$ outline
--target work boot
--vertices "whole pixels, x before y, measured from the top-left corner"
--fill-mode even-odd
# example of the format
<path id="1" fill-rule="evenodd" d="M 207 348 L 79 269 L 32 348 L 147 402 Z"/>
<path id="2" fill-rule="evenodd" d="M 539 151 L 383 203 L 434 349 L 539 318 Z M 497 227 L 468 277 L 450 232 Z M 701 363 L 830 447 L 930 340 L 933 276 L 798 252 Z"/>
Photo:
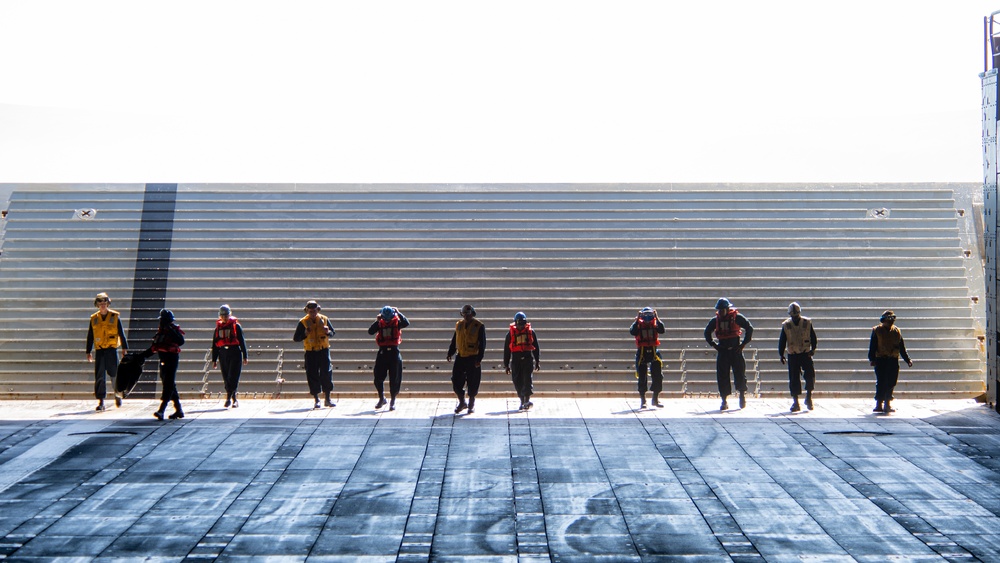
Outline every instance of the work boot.
<path id="1" fill-rule="evenodd" d="M 462 411 L 468 408 L 468 404 L 466 402 L 464 397 L 461 397 L 458 404 L 454 410 L 455 414 L 459 414 Z"/>
<path id="2" fill-rule="evenodd" d="M 890 401 L 885 401 L 883 411 L 881 411 L 885 414 L 888 414 L 892 412 L 895 412 L 895 409 L 891 408 L 890 403 Z"/>
<path id="3" fill-rule="evenodd" d="M 475 410 L 475 397 L 471 397 L 469 398 L 468 407 L 468 414 L 473 414 Z"/>
<path id="4" fill-rule="evenodd" d="M 659 402 L 658 397 L 658 393 L 654 393 L 652 396 L 652 405 L 658 408 L 662 408 L 664 406 Z"/>
<path id="5" fill-rule="evenodd" d="M 97 412 L 102 412 L 106 410 L 106 408 L 103 400 L 99 400 L 99 404 L 97 406 L 95 410 Z"/>
<path id="6" fill-rule="evenodd" d="M 746 403 L 745 392 L 740 392 L 739 397 L 739 405 L 740 409 L 742 409 L 746 408 Z"/>
<path id="7" fill-rule="evenodd" d="M 724 411 L 728 410 L 729 407 L 727 401 L 727 397 L 723 397 L 719 409 L 720 411 Z"/>
<path id="8" fill-rule="evenodd" d="M 389 408 L 390 412 L 395 410 L 395 403 L 396 397 L 391 395 L 390 399 Z"/>
<path id="9" fill-rule="evenodd" d="M 228 394 L 224 404 L 224 408 L 229 408 L 231 405 L 231 396 L 229 395 Z"/>
<path id="10" fill-rule="evenodd" d="M 168 418 L 172 420 L 178 419 L 182 419 L 184 418 L 184 414 L 180 409 L 176 409 L 174 413 L 170 414 Z"/>
<path id="11" fill-rule="evenodd" d="M 375 409 L 379 409 L 386 405 L 386 400 L 385 402 L 384 396 L 380 396 L 378 401 L 375 406 Z"/>
<path id="12" fill-rule="evenodd" d="M 793 412 L 797 412 L 801 411 L 801 408 L 799 404 L 798 399 L 797 397 L 793 397 L 793 403 L 791 406 L 790 411 Z"/>
<path id="13" fill-rule="evenodd" d="M 883 404 L 881 401 L 877 401 L 875 406 L 872 412 L 877 413 L 882 413 L 883 411 Z"/>
<path id="14" fill-rule="evenodd" d="M 533 405 L 533 404 L 530 400 L 526 400 L 524 407 L 525 411 L 529 410 Z M 527 399 L 528 399 L 527 395 L 526 398 Z"/>
<path id="15" fill-rule="evenodd" d="M 161 408 L 161 410 L 155 411 L 153 414 L 154 417 L 162 421 L 164 417 L 164 412 Z"/>
<path id="16" fill-rule="evenodd" d="M 116 408 L 120 408 L 122 404 L 122 398 L 116 395 L 115 395 L 114 399 Z"/>
<path id="17" fill-rule="evenodd" d="M 809 410 L 813 410 L 813 404 L 811 394 L 811 392 L 807 392 L 804 402 L 805 407 Z"/>
<path id="18" fill-rule="evenodd" d="M 331 399 L 331 395 L 328 391 L 328 393 L 325 393 L 325 406 L 330 407 L 336 407 L 335 403 L 333 403 Z"/>
<path id="19" fill-rule="evenodd" d="M 239 406 L 239 404 L 236 398 L 235 393 L 233 396 L 232 403 L 232 407 L 234 408 L 238 408 Z"/>
<path id="20" fill-rule="evenodd" d="M 317 395 L 313 395 L 315 403 L 313 408 L 316 409 L 320 409 L 321 405 L 320 400 L 318 394 Z"/>

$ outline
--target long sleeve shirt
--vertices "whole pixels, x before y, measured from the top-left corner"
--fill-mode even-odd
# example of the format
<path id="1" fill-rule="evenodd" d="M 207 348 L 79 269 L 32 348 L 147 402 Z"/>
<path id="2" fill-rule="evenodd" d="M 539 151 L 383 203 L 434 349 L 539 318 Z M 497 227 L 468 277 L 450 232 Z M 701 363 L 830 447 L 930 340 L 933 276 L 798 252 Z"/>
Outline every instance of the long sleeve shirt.
<path id="1" fill-rule="evenodd" d="M 236 337 L 239 343 L 238 345 L 244 361 L 248 360 L 248 352 L 241 325 L 237 322 L 235 326 Z M 214 363 L 218 361 L 220 347 L 213 345 L 212 350 L 212 362 Z"/>
<path id="2" fill-rule="evenodd" d="M 397 311 L 396 314 L 399 319 L 399 329 L 407 328 L 410 324 L 407 318 L 401 313 Z M 370 327 L 369 326 L 368 333 L 370 335 L 374 335 L 378 332 L 379 328 L 379 319 L 376 319 Z"/>
<path id="3" fill-rule="evenodd" d="M 509 330 L 505 336 L 504 349 L 504 364 L 505 368 L 509 367 L 512 354 L 510 347 L 511 334 Z M 530 331 L 532 344 L 534 349 L 531 352 L 536 366 L 539 362 L 539 348 L 536 333 L 532 328 Z"/>
<path id="4" fill-rule="evenodd" d="M 878 336 L 877 331 L 879 327 L 877 325 L 872 331 L 870 341 L 868 355 L 869 362 L 875 362 L 876 358 L 889 356 L 878 356 Z M 903 360 L 909 364 L 911 361 L 906 350 L 904 341 L 900 331 L 899 333 L 898 354 Z"/>
<path id="5" fill-rule="evenodd" d="M 639 321 L 640 320 L 636 319 L 631 326 L 629 332 L 631 336 L 637 336 L 639 332 Z M 661 320 L 658 317 L 655 319 L 656 323 L 656 332 L 659 334 L 665 334 L 665 327 Z"/>
<path id="6" fill-rule="evenodd" d="M 738 313 L 735 318 L 735 323 L 744 330 L 744 336 L 741 344 L 735 341 L 737 339 L 729 339 L 724 343 L 721 341 L 717 344 L 722 347 L 732 347 L 738 345 L 744 346 L 750 342 L 752 338 L 753 328 L 748 319 L 743 315 Z M 709 345 L 715 346 L 713 334 L 715 330 L 717 318 L 713 317 L 709 322 L 704 331 L 704 338 Z"/>
<path id="7" fill-rule="evenodd" d="M 300 319 L 297 325 L 293 337 L 293 342 L 303 342 L 306 338 L 306 328 Z M 329 336 L 332 337 L 336 334 L 328 318 L 326 324 L 329 330 Z"/>
<path id="8" fill-rule="evenodd" d="M 780 356 L 784 356 L 787 343 L 787 336 L 785 331 L 783 328 L 780 332 L 778 346 L 778 352 Z M 814 328 L 810 325 L 810 334 L 811 348 L 815 351 L 818 341 Z"/>
<path id="9" fill-rule="evenodd" d="M 478 353 L 475 357 L 476 364 L 481 362 L 485 354 L 486 346 L 486 334 L 485 325 L 481 325 L 478 332 Z M 447 354 L 449 358 L 455 355 L 457 351 L 457 334 L 453 332 L 452 336 Z"/>
<path id="10" fill-rule="evenodd" d="M 117 329 L 120 345 L 123 350 L 128 350 L 127 340 L 122 325 L 120 315 L 117 321 Z M 94 338 L 93 325 L 89 324 L 86 346 L 86 353 L 89 354 L 92 352 L 94 344 Z"/>

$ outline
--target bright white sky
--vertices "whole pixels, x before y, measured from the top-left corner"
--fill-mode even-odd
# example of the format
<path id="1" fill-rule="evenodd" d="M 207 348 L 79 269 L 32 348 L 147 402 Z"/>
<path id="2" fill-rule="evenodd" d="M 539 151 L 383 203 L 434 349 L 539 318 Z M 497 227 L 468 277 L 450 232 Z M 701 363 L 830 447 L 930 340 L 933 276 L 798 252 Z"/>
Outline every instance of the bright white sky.
<path id="1" fill-rule="evenodd" d="M 0 9 L 0 182 L 839 182 L 982 181 L 980 74 L 983 70 L 983 17 L 1000 7 L 1000 0 L 680 1 L 578 0 L 432 1 L 95 1 L 3 0 Z"/>

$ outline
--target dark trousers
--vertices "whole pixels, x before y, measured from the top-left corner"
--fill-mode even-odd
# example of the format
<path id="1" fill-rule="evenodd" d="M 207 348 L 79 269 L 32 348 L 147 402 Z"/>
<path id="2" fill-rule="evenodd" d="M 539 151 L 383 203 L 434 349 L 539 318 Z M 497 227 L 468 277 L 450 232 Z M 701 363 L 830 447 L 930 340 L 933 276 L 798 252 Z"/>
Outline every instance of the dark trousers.
<path id="1" fill-rule="evenodd" d="M 118 353 L 116 348 L 106 348 L 102 349 L 94 350 L 93 355 L 95 366 L 95 397 L 100 400 L 104 400 L 107 394 L 106 381 L 105 373 L 109 376 L 112 382 L 112 391 L 114 389 L 117 376 L 118 364 Z"/>
<path id="2" fill-rule="evenodd" d="M 636 357 L 636 370 L 638 391 L 642 396 L 650 389 L 647 376 L 647 367 L 652 376 L 652 384 L 651 389 L 654 394 L 659 394 L 662 390 L 662 384 L 663 380 L 662 371 L 662 359 L 659 351 L 651 347 L 637 348 Z"/>
<path id="3" fill-rule="evenodd" d="M 380 347 L 375 361 L 374 372 L 374 384 L 380 398 L 384 397 L 384 382 L 388 376 L 390 385 L 390 393 L 391 397 L 396 397 L 400 392 L 402 376 L 402 360 L 401 355 L 397 347 Z"/>
<path id="4" fill-rule="evenodd" d="M 218 352 L 218 357 L 220 369 L 222 374 L 227 397 L 232 397 L 236 394 L 242 370 L 242 353 L 238 346 L 221 347 Z"/>
<path id="5" fill-rule="evenodd" d="M 804 378 L 805 382 L 805 391 L 812 393 L 814 388 L 815 380 L 815 374 L 813 358 L 807 351 L 806 353 L 790 354 L 787 357 L 787 363 L 789 379 L 789 388 L 791 396 L 796 397 L 801 394 L 802 389 L 801 384 L 801 379 Z"/>
<path id="6" fill-rule="evenodd" d="M 529 352 L 523 352 L 521 353 L 512 353 L 511 360 L 509 365 L 511 370 L 512 382 L 519 397 L 527 400 L 533 394 L 533 386 L 532 377 L 534 365 L 533 360 L 533 355 Z"/>
<path id="7" fill-rule="evenodd" d="M 733 381 L 738 392 L 745 393 L 747 389 L 747 383 L 745 374 L 746 368 L 746 363 L 742 352 L 737 345 L 732 347 L 721 347 L 718 351 L 716 367 L 717 373 L 717 383 L 720 396 L 725 397 L 733 393 L 729 375 L 731 370 L 733 375 Z"/>
<path id="8" fill-rule="evenodd" d="M 472 356 L 468 357 L 456 356 L 453 366 L 452 375 L 453 390 L 459 398 L 465 398 L 465 388 L 468 387 L 468 394 L 470 398 L 475 398 L 478 393 L 480 387 L 482 375 L 481 367 L 476 367 L 477 358 Z"/>
<path id="9" fill-rule="evenodd" d="M 876 358 L 874 369 L 876 377 L 876 387 L 875 398 L 876 402 L 880 402 L 891 401 L 893 397 L 893 390 L 898 381 L 899 367 L 899 362 L 897 358 L 889 357 L 883 358 Z"/>
<path id="10" fill-rule="evenodd" d="M 159 352 L 159 376 L 161 380 L 162 386 L 160 411 L 162 412 L 169 402 L 173 402 L 175 409 L 179 411 L 181 410 L 178 391 L 176 385 L 176 373 L 179 361 L 179 353 Z"/>
<path id="11" fill-rule="evenodd" d="M 332 371 L 329 348 L 318 350 L 305 352 L 305 370 L 310 394 L 314 396 L 318 396 L 320 392 L 329 393 L 333 391 Z"/>

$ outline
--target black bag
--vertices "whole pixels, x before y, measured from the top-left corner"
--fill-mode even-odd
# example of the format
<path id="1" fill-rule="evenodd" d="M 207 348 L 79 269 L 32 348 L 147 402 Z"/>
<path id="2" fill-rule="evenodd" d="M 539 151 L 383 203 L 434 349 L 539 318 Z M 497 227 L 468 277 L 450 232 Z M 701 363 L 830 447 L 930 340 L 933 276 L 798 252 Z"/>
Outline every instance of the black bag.
<path id="1" fill-rule="evenodd" d="M 115 385 L 115 391 L 123 394 L 126 398 L 141 377 L 146 356 L 144 352 L 127 352 L 119 364 Z"/>

